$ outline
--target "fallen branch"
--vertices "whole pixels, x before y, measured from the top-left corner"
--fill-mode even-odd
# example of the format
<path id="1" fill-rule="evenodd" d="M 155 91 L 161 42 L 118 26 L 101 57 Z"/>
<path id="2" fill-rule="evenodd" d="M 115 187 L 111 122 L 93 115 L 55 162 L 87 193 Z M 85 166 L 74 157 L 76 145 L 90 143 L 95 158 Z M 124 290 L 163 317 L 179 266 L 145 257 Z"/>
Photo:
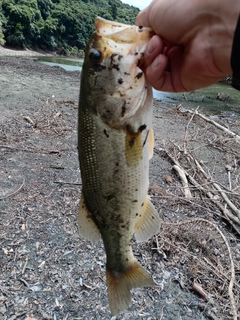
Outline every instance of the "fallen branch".
<path id="1" fill-rule="evenodd" d="M 178 174 L 181 180 L 183 185 L 183 189 L 185 196 L 187 199 L 191 199 L 192 197 L 190 189 L 188 183 L 185 173 L 183 169 L 177 165 L 174 165 L 173 168 Z"/>
<path id="2" fill-rule="evenodd" d="M 189 110 L 183 110 L 180 105 L 178 108 L 179 111 L 183 113 L 186 112 L 192 114 L 197 115 L 201 118 L 207 122 L 212 124 L 213 125 L 226 133 L 231 136 L 237 139 L 235 140 L 240 143 L 240 136 L 235 133 L 231 131 L 227 128 L 223 126 L 211 119 L 210 119 L 202 114 L 200 114 L 196 109 L 195 111 Z"/>
<path id="3" fill-rule="evenodd" d="M 223 212 L 224 216 L 227 220 L 232 226 L 236 232 L 240 235 L 240 231 L 236 225 L 234 224 L 240 225 L 240 222 L 238 218 L 234 215 L 217 200 L 215 199 L 213 194 L 196 181 L 187 171 L 183 169 L 178 161 L 166 150 L 165 151 L 166 153 L 173 163 L 183 170 L 183 171 L 185 175 L 189 180 L 196 188 L 204 193 L 219 209 Z"/>

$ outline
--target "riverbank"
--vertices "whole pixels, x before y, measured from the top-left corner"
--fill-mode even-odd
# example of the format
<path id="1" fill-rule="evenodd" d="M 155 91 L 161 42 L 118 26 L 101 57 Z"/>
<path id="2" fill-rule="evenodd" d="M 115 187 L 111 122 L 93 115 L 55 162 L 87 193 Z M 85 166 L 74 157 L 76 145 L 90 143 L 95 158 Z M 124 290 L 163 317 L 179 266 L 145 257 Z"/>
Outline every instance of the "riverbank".
<path id="1" fill-rule="evenodd" d="M 22 57 L 27 56 L 42 56 L 47 55 L 47 53 L 34 51 L 32 50 L 27 49 L 23 50 L 19 50 L 6 48 L 2 46 L 0 46 L 0 57 L 13 56 L 11 57 L 20 56 Z"/>
<path id="2" fill-rule="evenodd" d="M 0 318 L 25 320 L 29 317 L 36 319 L 116 319 L 111 317 L 108 306 L 105 273 L 105 254 L 101 243 L 93 244 L 79 237 L 76 218 L 81 187 L 77 150 L 77 106 L 80 82 L 80 71 L 68 72 L 59 67 L 50 67 L 38 63 L 29 57 L 23 58 L 0 57 L 0 64 L 0 216 L 0 269 Z M 153 123 L 155 135 L 155 146 L 150 168 L 150 186 L 149 193 L 155 206 L 161 214 L 162 224 L 159 234 L 146 243 L 140 244 L 133 243 L 134 254 L 143 266 L 152 274 L 156 284 L 156 288 L 137 288 L 132 291 L 133 301 L 128 310 L 117 319 L 156 319 L 175 320 L 233 319 L 234 301 L 238 301 L 240 281 L 239 277 L 240 263 L 239 235 L 214 201 L 225 207 L 224 199 L 214 188 L 210 181 L 218 182 L 232 202 L 239 208 L 239 187 L 240 161 L 239 146 L 234 138 L 208 122 L 179 108 L 177 104 L 167 104 L 155 100 Z M 186 197 L 181 179 L 173 168 L 174 160 L 202 186 L 203 190 L 188 181 L 191 197 Z M 240 135 L 240 120 L 218 119 L 221 125 Z M 228 294 L 232 264 L 236 272 L 231 299 Z M 196 166 L 195 158 L 208 174 L 207 181 Z M 213 201 L 206 195 L 205 191 L 213 194 Z M 229 257 L 228 245 L 232 253 Z M 204 288 L 207 297 L 201 292 Z M 223 239 L 218 229 L 224 234 Z"/>

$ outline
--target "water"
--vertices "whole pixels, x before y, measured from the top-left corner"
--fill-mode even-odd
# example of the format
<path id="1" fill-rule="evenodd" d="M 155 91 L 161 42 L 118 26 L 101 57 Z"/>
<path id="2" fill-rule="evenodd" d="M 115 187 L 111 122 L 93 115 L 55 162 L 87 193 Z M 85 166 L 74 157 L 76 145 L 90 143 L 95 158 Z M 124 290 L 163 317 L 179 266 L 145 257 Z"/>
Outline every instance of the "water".
<path id="1" fill-rule="evenodd" d="M 184 93 L 174 93 L 164 92 L 153 90 L 153 94 L 154 98 L 160 101 L 176 105 L 177 104 L 181 104 L 187 108 L 195 109 L 200 105 L 200 110 L 206 114 L 217 115 L 234 118 L 236 117 L 240 118 L 240 92 L 232 88 L 229 84 L 223 83 L 217 83 L 217 84 L 210 86 L 206 88 L 183 94 Z M 72 58 L 66 57 L 51 57 L 40 57 L 36 60 L 40 63 L 46 64 L 52 66 L 59 66 L 63 68 L 68 71 L 81 71 L 83 59 Z"/>
<path id="2" fill-rule="evenodd" d="M 69 58 L 46 56 L 42 57 L 37 58 L 37 61 L 40 63 L 52 66 L 59 66 L 66 70 L 67 71 L 81 71 L 83 62 L 83 59 L 81 58 Z"/>

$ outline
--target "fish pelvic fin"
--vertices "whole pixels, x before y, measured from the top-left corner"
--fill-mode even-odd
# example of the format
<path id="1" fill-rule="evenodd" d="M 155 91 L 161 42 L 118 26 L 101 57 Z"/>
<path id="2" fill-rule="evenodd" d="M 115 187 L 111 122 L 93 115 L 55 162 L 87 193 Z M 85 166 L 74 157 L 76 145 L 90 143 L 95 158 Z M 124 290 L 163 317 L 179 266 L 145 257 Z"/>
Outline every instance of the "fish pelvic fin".
<path id="1" fill-rule="evenodd" d="M 154 207 L 148 196 L 147 197 L 144 203 L 142 212 L 139 219 L 136 224 L 134 229 L 134 233 L 135 239 L 139 242 L 146 241 L 154 235 L 158 233 L 160 229 L 160 218 L 158 213 Z"/>
<path id="2" fill-rule="evenodd" d="M 125 272 L 122 273 L 106 270 L 108 290 L 109 304 L 110 310 L 113 315 L 115 315 L 127 309 L 131 301 L 131 294 L 130 289 L 143 286 L 154 286 L 154 282 L 150 275 L 146 272 L 142 266 L 135 260 L 128 268 Z"/>
<path id="3" fill-rule="evenodd" d="M 78 220 L 79 232 L 81 236 L 91 241 L 98 241 L 101 237 L 101 235 L 98 228 L 95 223 L 91 217 L 91 215 L 88 210 L 85 201 L 83 193 L 82 192 L 79 207 L 78 216 Z"/>

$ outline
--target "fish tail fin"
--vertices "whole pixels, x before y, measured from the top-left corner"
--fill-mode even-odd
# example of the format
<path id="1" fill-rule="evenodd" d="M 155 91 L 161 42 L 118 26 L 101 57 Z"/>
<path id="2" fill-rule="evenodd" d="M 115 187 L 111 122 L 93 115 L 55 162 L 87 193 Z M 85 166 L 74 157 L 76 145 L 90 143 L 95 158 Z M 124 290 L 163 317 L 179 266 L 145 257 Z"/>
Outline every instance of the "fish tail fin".
<path id="1" fill-rule="evenodd" d="M 146 272 L 142 266 L 135 260 L 128 268 L 125 272 L 121 273 L 107 270 L 107 281 L 108 289 L 109 305 L 111 313 L 115 315 L 128 308 L 131 301 L 131 294 L 130 289 L 143 286 L 153 286 L 154 282 L 150 275 Z"/>

